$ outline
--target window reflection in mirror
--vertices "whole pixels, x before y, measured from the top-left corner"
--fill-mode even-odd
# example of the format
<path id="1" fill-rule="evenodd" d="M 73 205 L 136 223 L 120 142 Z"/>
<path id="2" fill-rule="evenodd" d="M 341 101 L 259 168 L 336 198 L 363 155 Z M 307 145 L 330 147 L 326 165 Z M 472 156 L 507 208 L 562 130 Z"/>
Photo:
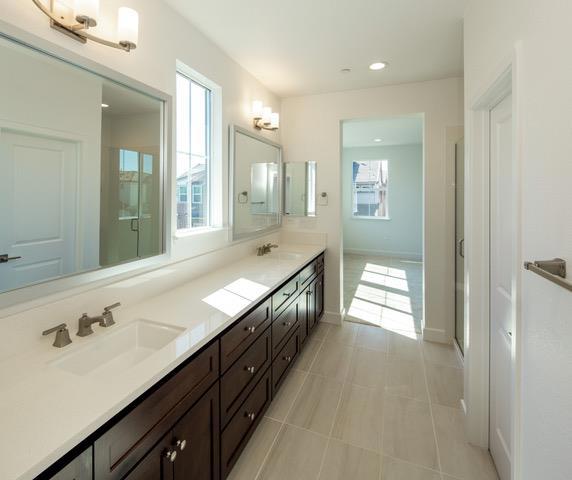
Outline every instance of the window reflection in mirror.
<path id="1" fill-rule="evenodd" d="M 0 254 L 14 259 L 0 264 L 0 292 L 160 254 L 164 251 L 163 238 L 161 142 L 163 101 L 126 87 L 93 73 L 6 39 L 0 39 L 0 61 L 3 73 L 0 77 L 0 172 Z"/>

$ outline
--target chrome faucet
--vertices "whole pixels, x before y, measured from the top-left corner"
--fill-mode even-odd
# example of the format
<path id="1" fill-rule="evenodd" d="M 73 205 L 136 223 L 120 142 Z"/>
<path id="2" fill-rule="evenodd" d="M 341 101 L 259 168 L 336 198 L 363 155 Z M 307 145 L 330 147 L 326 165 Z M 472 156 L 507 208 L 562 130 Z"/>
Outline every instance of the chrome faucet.
<path id="1" fill-rule="evenodd" d="M 98 323 L 102 327 L 109 327 L 115 324 L 111 310 L 120 306 L 121 304 L 118 302 L 114 304 L 106 307 L 105 307 L 102 315 L 95 317 L 89 317 L 86 312 L 79 318 L 78 323 L 78 329 L 77 336 L 84 337 L 90 335 L 94 333 L 92 327 L 93 323 Z"/>
<path id="2" fill-rule="evenodd" d="M 278 248 L 278 245 L 270 243 L 267 243 L 257 248 L 257 256 L 262 256 L 266 254 L 271 253 L 271 249 L 274 248 Z"/>

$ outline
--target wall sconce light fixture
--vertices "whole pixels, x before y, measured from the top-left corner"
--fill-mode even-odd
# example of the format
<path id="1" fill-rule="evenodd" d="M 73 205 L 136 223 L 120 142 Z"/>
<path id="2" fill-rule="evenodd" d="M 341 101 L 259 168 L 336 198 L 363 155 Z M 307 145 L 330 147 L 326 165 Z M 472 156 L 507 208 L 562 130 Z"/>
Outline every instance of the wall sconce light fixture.
<path id="1" fill-rule="evenodd" d="M 262 101 L 257 100 L 253 102 L 252 111 L 253 121 L 254 127 L 260 130 L 262 129 L 269 130 L 278 130 L 280 121 L 279 117 L 279 113 L 273 112 L 270 107 L 265 107 Z"/>
<path id="2" fill-rule="evenodd" d="M 110 41 L 91 34 L 88 30 L 96 26 L 99 12 L 99 0 L 47 0 L 46 4 L 43 0 L 32 0 L 35 5 L 46 15 L 50 18 L 51 27 L 82 43 L 86 43 L 89 40 L 114 48 L 120 49 L 128 52 L 136 48 L 138 41 L 139 20 L 137 11 L 126 7 L 120 7 L 118 11 L 118 24 L 117 28 L 118 38 L 117 42 Z"/>

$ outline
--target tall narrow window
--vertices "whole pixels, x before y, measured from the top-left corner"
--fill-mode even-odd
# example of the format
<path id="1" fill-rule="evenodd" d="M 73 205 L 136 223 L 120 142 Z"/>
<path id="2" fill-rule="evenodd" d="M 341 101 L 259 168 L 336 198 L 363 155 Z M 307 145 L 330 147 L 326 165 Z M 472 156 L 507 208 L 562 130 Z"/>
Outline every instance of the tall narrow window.
<path id="1" fill-rule="evenodd" d="M 353 161 L 352 186 L 353 216 L 357 217 L 376 218 L 380 218 L 385 219 L 389 218 L 388 203 L 388 160 Z"/>
<path id="2" fill-rule="evenodd" d="M 211 226 L 210 183 L 212 140 L 212 91 L 180 72 L 177 75 L 177 167 L 176 172 L 177 180 L 177 230 L 183 230 L 193 228 Z"/>

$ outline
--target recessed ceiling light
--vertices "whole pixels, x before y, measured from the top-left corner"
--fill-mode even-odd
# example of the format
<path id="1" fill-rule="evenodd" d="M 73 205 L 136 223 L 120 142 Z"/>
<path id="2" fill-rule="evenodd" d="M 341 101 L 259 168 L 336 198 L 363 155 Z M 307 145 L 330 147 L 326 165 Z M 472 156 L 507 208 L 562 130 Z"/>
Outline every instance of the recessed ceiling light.
<path id="1" fill-rule="evenodd" d="M 343 74 L 346 74 L 351 72 L 351 69 L 349 68 L 344 68 L 339 71 Z"/>
<path id="2" fill-rule="evenodd" d="M 110 106 L 107 104 L 103 103 L 101 104 L 102 108 L 107 108 Z"/>
<path id="3" fill-rule="evenodd" d="M 386 62 L 374 62 L 376 63 L 372 63 L 369 67 L 370 70 L 377 71 L 386 68 L 387 64 Z"/>
<path id="4" fill-rule="evenodd" d="M 374 142 L 379 143 L 383 140 L 380 138 L 376 138 L 375 137 Z"/>

